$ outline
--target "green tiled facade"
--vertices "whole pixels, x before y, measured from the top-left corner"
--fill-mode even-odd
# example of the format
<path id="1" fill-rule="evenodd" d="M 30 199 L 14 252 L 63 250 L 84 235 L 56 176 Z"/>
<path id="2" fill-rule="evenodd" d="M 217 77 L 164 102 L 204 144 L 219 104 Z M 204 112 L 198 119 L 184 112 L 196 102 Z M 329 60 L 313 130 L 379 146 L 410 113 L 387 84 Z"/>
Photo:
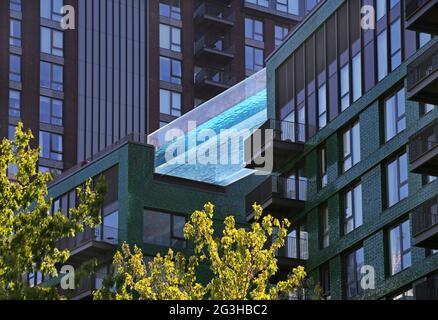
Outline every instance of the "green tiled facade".
<path id="1" fill-rule="evenodd" d="M 328 264 L 330 268 L 331 299 L 345 299 L 343 254 L 363 244 L 365 256 L 365 264 L 375 267 L 376 290 L 368 290 L 356 297 L 358 299 L 382 299 L 398 293 L 405 288 L 412 286 L 438 271 L 438 255 L 427 255 L 427 249 L 412 247 L 412 266 L 394 276 L 389 276 L 389 261 L 390 257 L 388 252 L 389 228 L 403 219 L 409 217 L 412 210 L 427 200 L 438 196 L 438 180 L 424 187 L 421 175 L 409 172 L 409 197 L 387 210 L 385 203 L 385 166 L 387 159 L 401 150 L 409 151 L 409 138 L 438 119 L 438 108 L 423 117 L 421 105 L 415 102 L 406 101 L 407 129 L 388 142 L 384 143 L 383 131 L 384 117 L 382 110 L 382 100 L 398 85 L 406 85 L 407 66 L 425 51 L 436 43 L 437 39 L 433 38 L 426 46 L 419 50 L 381 81 L 315 135 L 308 140 L 302 154 L 282 168 L 281 172 L 287 173 L 299 163 L 305 163 L 306 174 L 310 182 L 305 211 L 296 219 L 306 221 L 309 234 L 309 257 L 307 268 L 311 276 L 318 280 L 320 276 L 320 267 Z M 322 4 L 316 13 L 310 16 L 277 52 L 273 54 L 267 63 L 268 85 L 268 117 L 276 118 L 277 95 L 277 70 L 289 56 L 331 16 L 346 0 L 331 0 Z M 363 225 L 344 237 L 341 229 L 343 213 L 341 195 L 343 190 L 354 182 L 361 182 L 363 198 Z M 341 169 L 341 152 L 342 138 L 341 129 L 354 120 L 359 120 L 361 128 L 361 162 L 343 175 Z M 330 231 L 330 247 L 321 250 L 319 244 L 319 206 L 328 202 Z M 318 148 L 324 142 L 326 146 L 328 169 L 328 186 L 321 191 L 317 189 Z"/>

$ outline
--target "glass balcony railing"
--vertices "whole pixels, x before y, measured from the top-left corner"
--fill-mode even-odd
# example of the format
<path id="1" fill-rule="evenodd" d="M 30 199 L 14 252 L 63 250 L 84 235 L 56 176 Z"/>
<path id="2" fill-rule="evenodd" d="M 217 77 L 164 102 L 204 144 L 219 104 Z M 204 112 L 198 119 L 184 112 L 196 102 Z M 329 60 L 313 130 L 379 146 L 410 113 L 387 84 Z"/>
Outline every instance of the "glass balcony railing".
<path id="1" fill-rule="evenodd" d="M 438 70 L 438 41 L 433 46 L 416 59 L 408 66 L 407 77 L 407 83 L 408 91 L 411 91 L 421 82 Z"/>
<path id="2" fill-rule="evenodd" d="M 235 13 L 229 6 L 222 4 L 222 5 L 215 3 L 205 2 L 201 2 L 195 10 L 194 15 L 195 20 L 207 16 L 211 17 L 228 22 L 235 22 Z"/>
<path id="3" fill-rule="evenodd" d="M 414 237 L 415 237 L 437 225 L 438 225 L 438 197 L 424 203 L 424 204 L 417 208 L 412 212 L 412 221 L 413 233 Z"/>
<path id="4" fill-rule="evenodd" d="M 432 125 L 426 128 L 418 134 L 411 139 L 410 146 L 410 162 L 412 163 L 420 158 L 430 151 L 438 147 L 438 121 Z"/>
<path id="5" fill-rule="evenodd" d="M 232 76 L 229 72 L 218 70 L 211 69 L 207 68 L 203 68 L 196 74 L 195 79 L 195 84 L 201 84 L 205 82 L 206 81 L 220 85 L 230 87 L 236 83 L 236 78 Z"/>
<path id="6" fill-rule="evenodd" d="M 235 53 L 235 46 L 231 44 L 231 42 L 225 40 L 225 39 L 215 36 L 210 35 L 206 35 L 197 40 L 195 44 L 195 54 L 198 54 L 201 50 L 206 49 L 210 49 L 218 52 L 227 54 L 232 55 Z"/>
<path id="7" fill-rule="evenodd" d="M 307 201 L 307 194 L 308 180 L 303 178 L 294 178 L 276 177 L 272 177 L 273 184 L 272 187 L 272 192 L 278 195 L 282 198 L 293 200 L 303 201 Z"/>

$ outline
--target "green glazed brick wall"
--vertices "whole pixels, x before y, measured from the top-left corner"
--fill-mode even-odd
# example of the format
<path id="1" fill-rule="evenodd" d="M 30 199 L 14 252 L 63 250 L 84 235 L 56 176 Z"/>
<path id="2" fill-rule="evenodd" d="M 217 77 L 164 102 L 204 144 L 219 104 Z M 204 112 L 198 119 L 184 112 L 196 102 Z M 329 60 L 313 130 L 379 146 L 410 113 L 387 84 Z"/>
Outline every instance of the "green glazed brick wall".
<path id="1" fill-rule="evenodd" d="M 438 109 L 421 118 L 419 103 L 407 101 L 406 106 L 407 129 L 389 142 L 384 143 L 382 100 L 399 87 L 406 87 L 407 65 L 438 41 L 435 37 L 431 42 L 417 52 L 362 97 L 306 143 L 304 153 L 283 167 L 279 172 L 287 174 L 300 163 L 304 163 L 309 183 L 309 194 L 305 209 L 296 220 L 306 220 L 308 225 L 310 258 L 307 264 L 307 269 L 311 277 L 319 281 L 319 268 L 326 263 L 330 264 L 331 284 L 331 294 L 333 299 L 343 299 L 343 279 L 342 258 L 344 254 L 360 245 L 364 246 L 366 264 L 375 267 L 376 290 L 368 291 L 356 298 L 378 299 L 383 298 L 399 290 L 423 280 L 429 274 L 438 270 L 438 255 L 426 257 L 426 250 L 413 247 L 412 252 L 412 267 L 392 277 L 388 276 L 389 270 L 387 246 L 388 230 L 394 225 L 408 218 L 411 211 L 426 200 L 438 195 L 438 181 L 423 187 L 421 175 L 409 173 L 409 197 L 391 208 L 386 208 L 385 202 L 386 198 L 385 174 L 387 161 L 399 151 L 409 151 L 409 138 L 423 128 L 429 125 L 438 118 Z M 268 117 L 275 118 L 276 98 L 276 69 L 329 17 L 343 4 L 346 0 L 333 0 L 325 3 L 267 62 L 268 86 Z M 362 182 L 364 225 L 347 235 L 343 236 L 341 196 L 343 190 L 357 181 Z M 340 156 L 342 141 L 342 129 L 359 118 L 361 131 L 361 162 L 345 174 L 341 172 Z M 330 238 L 331 246 L 323 250 L 319 250 L 319 207 L 327 201 L 329 208 Z M 329 186 L 319 192 L 317 188 L 318 148 L 324 142 L 327 149 L 328 175 Z"/>

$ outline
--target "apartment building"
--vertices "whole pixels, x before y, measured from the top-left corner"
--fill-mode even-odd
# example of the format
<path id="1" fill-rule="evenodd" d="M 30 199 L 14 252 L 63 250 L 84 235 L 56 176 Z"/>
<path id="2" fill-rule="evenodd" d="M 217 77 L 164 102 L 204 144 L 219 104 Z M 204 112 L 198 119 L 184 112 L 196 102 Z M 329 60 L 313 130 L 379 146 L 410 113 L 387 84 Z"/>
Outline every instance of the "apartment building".
<path id="1" fill-rule="evenodd" d="M 264 60 L 314 5 L 316 1 L 306 0 L 223 1 L 167 0 L 91 0 L 43 0 L 35 1 L 5 0 L 0 2 L 0 137 L 11 137 L 18 122 L 23 121 L 26 128 L 30 128 L 36 137 L 34 146 L 42 146 L 40 166 L 42 171 L 51 171 L 57 174 L 93 156 L 131 133 L 151 133 L 264 67 Z M 61 23 L 63 6 L 71 6 L 75 13 L 75 29 L 62 30 Z"/>

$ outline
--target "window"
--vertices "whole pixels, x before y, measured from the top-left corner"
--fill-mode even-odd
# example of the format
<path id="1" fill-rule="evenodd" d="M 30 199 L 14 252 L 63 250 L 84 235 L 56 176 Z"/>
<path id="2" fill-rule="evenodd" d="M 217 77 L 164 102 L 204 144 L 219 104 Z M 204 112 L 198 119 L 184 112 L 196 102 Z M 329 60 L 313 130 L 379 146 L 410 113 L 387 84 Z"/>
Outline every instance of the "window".
<path id="1" fill-rule="evenodd" d="M 364 251 L 363 247 L 360 248 L 350 253 L 345 256 L 345 270 L 346 296 L 348 300 L 356 296 L 362 292 L 361 281 L 361 269 L 364 265 Z"/>
<path id="2" fill-rule="evenodd" d="M 21 57 L 17 55 L 10 54 L 10 62 L 9 79 L 10 81 L 21 82 Z"/>
<path id="3" fill-rule="evenodd" d="M 260 6 L 267 7 L 265 8 L 269 7 L 269 0 L 245 0 L 245 2 L 255 4 Z"/>
<path id="4" fill-rule="evenodd" d="M 362 188 L 360 184 L 348 190 L 344 194 L 343 199 L 344 221 L 344 233 L 345 235 L 350 233 L 359 227 L 363 225 L 363 217 Z"/>
<path id="5" fill-rule="evenodd" d="M 10 90 L 9 93 L 9 117 L 18 118 L 20 118 L 21 98 L 21 93 L 18 91 L 14 90 Z"/>
<path id="6" fill-rule="evenodd" d="M 177 20 L 181 20 L 181 11 L 180 0 L 160 0 L 160 7 L 159 5 L 160 12 L 160 16 L 161 16 Z"/>
<path id="7" fill-rule="evenodd" d="M 58 31 L 50 28 L 45 27 L 41 27 L 41 52 L 48 54 L 63 57 L 63 32 Z"/>
<path id="8" fill-rule="evenodd" d="M 423 109 L 423 115 L 429 114 L 428 113 L 433 111 L 435 107 L 435 105 L 429 104 L 424 104 Z"/>
<path id="9" fill-rule="evenodd" d="M 275 0 L 276 2 L 276 9 L 279 11 L 284 12 L 295 15 L 299 15 L 300 14 L 299 5 L 300 2 L 295 0 Z"/>
<path id="10" fill-rule="evenodd" d="M 289 32 L 289 28 L 287 26 L 275 25 L 275 47 L 279 47 L 287 36 Z"/>
<path id="11" fill-rule="evenodd" d="M 18 169 L 16 164 L 12 165 L 9 165 L 8 170 L 8 178 L 13 179 L 15 178 L 18 172 Z M 13 141 L 14 141 L 15 138 L 16 128 L 15 126 L 9 125 L 8 128 L 8 140 Z M 16 150 L 16 148 L 14 148 L 14 153 Z"/>
<path id="12" fill-rule="evenodd" d="M 387 99 L 384 106 L 385 110 L 384 114 L 385 116 L 385 141 L 387 142 L 406 129 L 406 116 L 405 95 L 404 88 L 403 88 Z"/>
<path id="13" fill-rule="evenodd" d="M 184 236 L 184 229 L 186 221 L 185 217 L 159 212 L 149 210 L 145 210 L 144 215 L 144 243 L 151 244 L 167 247 L 185 248 L 186 242 Z"/>
<path id="14" fill-rule="evenodd" d="M 353 102 L 356 102 L 362 95 L 362 64 L 361 53 L 358 53 L 357 55 L 352 58 L 352 73 L 353 95 Z"/>
<path id="15" fill-rule="evenodd" d="M 388 72 L 388 58 L 387 37 L 387 32 L 386 30 L 384 31 L 378 35 L 377 51 L 378 65 L 378 81 L 380 81 L 387 76 Z"/>
<path id="16" fill-rule="evenodd" d="M 387 183 L 387 201 L 388 207 L 392 207 L 399 202 L 407 198 L 409 193 L 408 184 L 408 158 L 406 152 L 404 154 L 398 157 L 393 161 L 388 164 L 387 169 L 386 177 Z"/>
<path id="17" fill-rule="evenodd" d="M 264 41 L 263 30 L 263 22 L 259 20 L 252 18 L 246 17 L 245 20 L 245 35 L 246 39 L 249 39 L 262 42 Z"/>
<path id="18" fill-rule="evenodd" d="M 318 92 L 318 101 L 319 125 L 319 129 L 322 129 L 327 126 L 328 119 L 327 108 L 327 87 L 325 83 L 319 87 Z"/>
<path id="19" fill-rule="evenodd" d="M 326 264 L 320 268 L 320 282 L 323 293 L 323 298 L 326 300 L 331 300 L 331 292 L 330 273 L 330 268 L 328 264 Z"/>
<path id="20" fill-rule="evenodd" d="M 360 129 L 360 124 L 356 123 L 345 131 L 343 135 L 343 171 L 344 173 L 351 169 L 354 166 L 360 162 L 361 156 L 361 152 Z"/>
<path id="21" fill-rule="evenodd" d="M 245 46 L 245 60 L 246 70 L 253 72 L 263 69 L 264 65 L 264 62 L 263 51 L 264 50 L 249 46 Z"/>
<path id="22" fill-rule="evenodd" d="M 62 20 L 63 16 L 61 11 L 63 6 L 63 0 L 41 0 L 41 5 L 40 12 L 41 18 L 43 18 L 59 22 Z"/>
<path id="23" fill-rule="evenodd" d="M 58 161 L 63 161 L 63 140 L 61 135 L 56 134 L 43 131 L 40 131 L 39 137 L 41 150 L 40 155 L 41 158 L 53 160 Z"/>
<path id="24" fill-rule="evenodd" d="M 397 295 L 392 297 L 391 300 L 399 301 L 402 300 L 415 300 L 413 288 L 412 290 L 412 287 L 407 290 L 403 291 L 402 293 L 398 294 Z"/>
<path id="25" fill-rule="evenodd" d="M 181 116 L 181 95 L 180 93 L 162 89 L 160 89 L 160 112 L 163 114 L 170 115 L 178 117 Z"/>
<path id="26" fill-rule="evenodd" d="M 21 12 L 22 8 L 21 4 L 21 0 L 10 0 L 10 10 L 17 11 L 17 12 Z"/>
<path id="27" fill-rule="evenodd" d="M 378 21 L 386 15 L 387 8 L 386 7 L 386 0 L 382 1 L 377 1 L 376 13 L 377 19 Z"/>
<path id="28" fill-rule="evenodd" d="M 164 49 L 171 50 L 177 52 L 181 52 L 181 30 L 182 29 L 163 24 L 160 24 L 160 47 Z"/>
<path id="29" fill-rule="evenodd" d="M 63 66 L 41 61 L 40 66 L 40 87 L 50 89 L 57 91 L 63 91 Z"/>
<path id="30" fill-rule="evenodd" d="M 326 148 L 325 146 L 319 149 L 319 160 L 320 164 L 319 165 L 319 185 L 320 189 L 321 189 L 325 188 L 328 184 L 327 164 L 327 155 Z"/>
<path id="31" fill-rule="evenodd" d="M 10 22 L 10 45 L 13 46 L 21 47 L 22 42 L 21 37 L 22 37 L 21 32 L 21 21 L 15 19 L 11 19 Z"/>
<path id="32" fill-rule="evenodd" d="M 420 48 L 421 48 L 427 44 L 432 38 L 433 37 L 429 34 L 424 33 L 420 33 L 419 36 L 419 42 Z"/>
<path id="33" fill-rule="evenodd" d="M 392 23 L 390 27 L 391 35 L 391 71 L 395 70 L 401 63 L 402 59 L 401 50 L 401 20 L 399 19 Z"/>
<path id="34" fill-rule="evenodd" d="M 181 61 L 173 59 L 162 57 L 160 57 L 160 80 L 172 83 L 179 85 L 181 85 L 182 81 L 182 70 Z"/>
<path id="35" fill-rule="evenodd" d="M 411 251 L 411 239 L 410 220 L 408 220 L 403 223 L 395 227 L 390 230 L 390 237 L 389 241 L 390 249 L 390 275 L 392 276 L 412 266 Z"/>
<path id="36" fill-rule="evenodd" d="M 350 81 L 349 68 L 349 64 L 347 64 L 341 68 L 340 77 L 341 100 L 341 111 L 345 111 L 350 105 Z"/>
<path id="37" fill-rule="evenodd" d="M 323 249 L 328 248 L 330 245 L 330 231 L 329 214 L 329 210 L 327 202 L 320 207 L 320 248 Z"/>
<path id="38" fill-rule="evenodd" d="M 48 97 L 40 96 L 40 122 L 57 126 L 63 126 L 63 103 L 61 100 L 53 99 Z"/>

